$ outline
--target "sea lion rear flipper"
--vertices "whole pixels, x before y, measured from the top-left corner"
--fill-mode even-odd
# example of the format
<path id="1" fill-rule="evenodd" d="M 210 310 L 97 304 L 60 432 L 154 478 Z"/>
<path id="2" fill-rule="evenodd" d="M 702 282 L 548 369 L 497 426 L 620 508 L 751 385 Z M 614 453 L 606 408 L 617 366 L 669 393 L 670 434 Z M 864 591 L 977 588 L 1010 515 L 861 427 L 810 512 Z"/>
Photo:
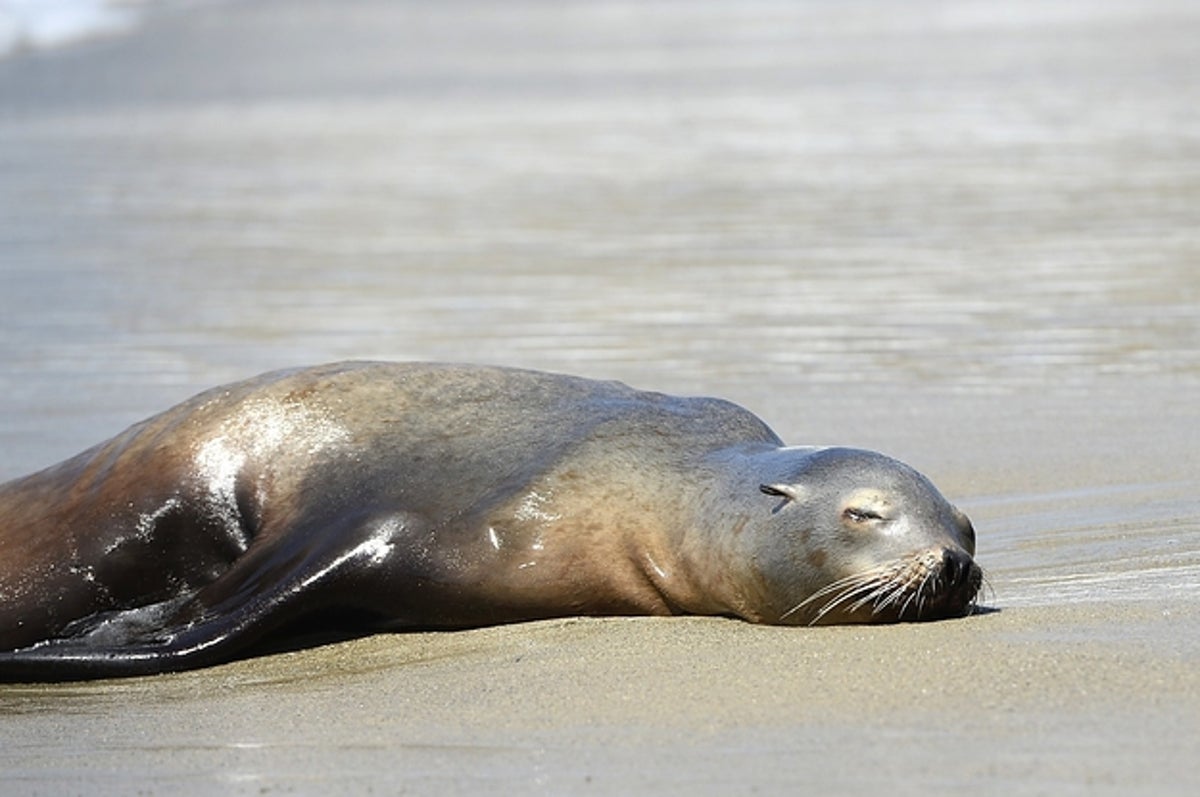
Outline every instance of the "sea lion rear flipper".
<path id="1" fill-rule="evenodd" d="M 157 604 L 93 616 L 68 628 L 65 635 L 18 650 L 0 653 L 0 681 L 50 682 L 145 675 L 199 667 L 231 660 L 287 619 L 286 604 L 279 591 L 272 589 L 237 607 L 226 606 L 196 616 L 198 604 L 194 597 L 182 602 L 179 598 Z"/>
<path id="2" fill-rule="evenodd" d="M 174 600 L 123 611 L 107 612 L 88 618 L 68 628 L 66 634 L 25 648 L 0 653 L 0 682 L 51 682 L 142 675 L 177 670 L 221 660 L 223 650 L 236 640 L 238 623 L 231 617 L 218 617 L 191 625 L 172 625 L 180 600 Z"/>
<path id="3" fill-rule="evenodd" d="M 155 674 L 211 665 L 234 659 L 274 631 L 303 616 L 338 607 L 346 574 L 379 566 L 379 559 L 392 554 L 391 536 L 409 524 L 392 520 L 319 534 L 303 546 L 294 537 L 250 551 L 229 570 L 203 589 L 156 604 L 93 615 L 69 626 L 62 635 L 18 650 L 0 652 L 0 682 L 52 682 Z"/>

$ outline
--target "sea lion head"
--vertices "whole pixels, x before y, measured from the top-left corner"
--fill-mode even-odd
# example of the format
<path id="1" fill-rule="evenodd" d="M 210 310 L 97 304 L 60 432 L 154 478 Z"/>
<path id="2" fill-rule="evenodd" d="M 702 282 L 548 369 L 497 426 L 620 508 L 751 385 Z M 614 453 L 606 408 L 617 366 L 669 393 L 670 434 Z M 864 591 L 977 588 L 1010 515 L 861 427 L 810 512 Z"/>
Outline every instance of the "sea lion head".
<path id="1" fill-rule="evenodd" d="M 782 607 L 775 623 L 808 624 L 909 621 L 961 616 L 973 612 L 983 573 L 974 561 L 975 533 L 969 518 L 947 501 L 926 477 L 903 463 L 875 452 L 846 448 L 804 449 L 783 450 L 786 479 L 762 484 L 759 491 L 772 500 L 768 555 L 759 558 L 760 571 L 773 606 Z"/>

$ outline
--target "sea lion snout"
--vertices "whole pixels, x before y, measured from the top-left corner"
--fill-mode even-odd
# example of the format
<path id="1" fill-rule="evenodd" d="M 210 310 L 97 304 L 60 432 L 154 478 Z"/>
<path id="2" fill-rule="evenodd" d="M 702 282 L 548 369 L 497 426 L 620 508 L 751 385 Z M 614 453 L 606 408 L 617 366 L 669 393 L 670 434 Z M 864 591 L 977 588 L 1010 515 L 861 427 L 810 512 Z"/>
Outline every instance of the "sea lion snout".
<path id="1" fill-rule="evenodd" d="M 956 607 L 964 614 L 973 609 L 976 597 L 982 585 L 982 571 L 968 552 L 947 548 L 942 554 L 942 578 L 946 586 L 947 593 L 946 602 L 950 607 Z"/>

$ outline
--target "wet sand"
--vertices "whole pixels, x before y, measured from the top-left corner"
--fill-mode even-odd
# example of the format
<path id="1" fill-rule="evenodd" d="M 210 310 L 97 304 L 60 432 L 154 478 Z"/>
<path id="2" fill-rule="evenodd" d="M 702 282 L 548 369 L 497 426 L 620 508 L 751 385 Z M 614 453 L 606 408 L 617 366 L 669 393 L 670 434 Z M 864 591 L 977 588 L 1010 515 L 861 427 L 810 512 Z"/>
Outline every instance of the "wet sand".
<path id="1" fill-rule="evenodd" d="M 201 388 L 270 368 L 351 357 L 485 361 L 562 370 L 674 392 L 719 394 L 751 407 L 792 443 L 846 443 L 880 449 L 916 464 L 975 519 L 990 611 L 961 621 L 869 628 L 779 629 L 709 618 L 565 620 L 455 633 L 382 636 L 177 675 L 87 685 L 0 685 L 0 771 L 11 793 L 474 793 L 484 791 L 701 794 L 799 791 L 920 793 L 1195 794 L 1200 750 L 1200 310 L 1200 19 L 1189 3 L 911 4 L 893 16 L 881 4 L 359 3 L 234 3 L 156 15 L 136 34 L 0 62 L 0 479 L 64 458 Z"/>
<path id="2" fill-rule="evenodd" d="M 5 687 L 5 726 L 19 728 L 4 752 L 8 784 L 37 789 L 50 784 L 76 791 L 185 790 L 285 791 L 467 793 L 503 786 L 521 791 L 715 793 L 788 790 L 798 787 L 914 794 L 936 790 L 1184 793 L 1195 780 L 1189 763 L 1195 750 L 1196 643 L 1174 650 L 1158 649 L 1128 634 L 1196 636 L 1196 617 L 1168 617 L 1156 608 L 1130 605 L 1010 612 L 934 625 L 792 631 L 709 618 L 568 620 L 450 634 L 380 637 L 196 673 L 82 686 Z"/>

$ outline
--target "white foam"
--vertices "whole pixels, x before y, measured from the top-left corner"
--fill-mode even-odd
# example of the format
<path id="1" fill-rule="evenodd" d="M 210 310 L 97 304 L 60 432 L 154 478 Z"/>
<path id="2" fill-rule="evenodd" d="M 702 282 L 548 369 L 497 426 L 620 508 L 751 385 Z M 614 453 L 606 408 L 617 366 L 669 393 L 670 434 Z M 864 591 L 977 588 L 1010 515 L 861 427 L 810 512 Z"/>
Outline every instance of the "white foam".
<path id="1" fill-rule="evenodd" d="M 138 2 L 111 0 L 0 0 L 0 57 L 22 50 L 36 50 L 57 47 L 91 37 L 126 32 L 135 25 L 139 17 Z"/>

